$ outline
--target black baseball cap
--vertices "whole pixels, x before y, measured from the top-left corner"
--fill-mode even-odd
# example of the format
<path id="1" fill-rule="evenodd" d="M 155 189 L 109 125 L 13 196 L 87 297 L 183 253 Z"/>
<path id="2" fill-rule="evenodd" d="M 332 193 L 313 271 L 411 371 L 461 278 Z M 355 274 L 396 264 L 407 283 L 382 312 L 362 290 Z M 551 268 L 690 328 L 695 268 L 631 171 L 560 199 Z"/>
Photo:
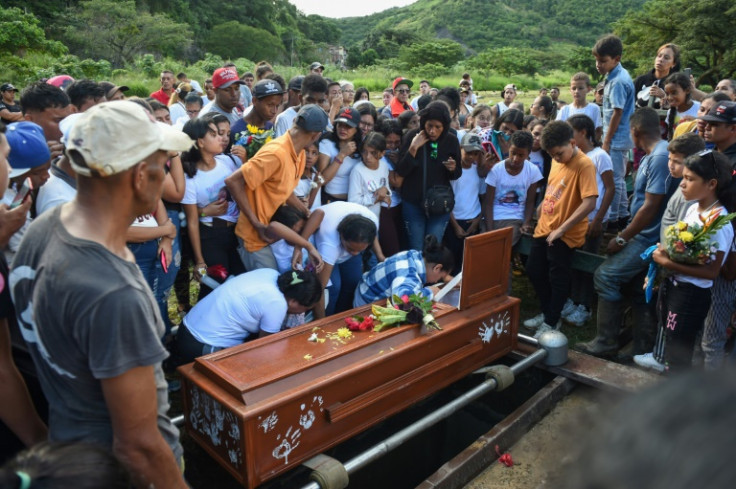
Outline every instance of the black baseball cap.
<path id="1" fill-rule="evenodd" d="M 259 99 L 270 96 L 283 94 L 284 90 L 278 82 L 270 79 L 264 79 L 256 83 L 253 89 L 254 94 L 255 98 Z"/>
<path id="2" fill-rule="evenodd" d="M 309 132 L 322 132 L 326 128 L 329 121 L 327 113 L 320 107 L 314 104 L 309 104 L 302 107 L 298 112 L 295 123 L 297 127 Z"/>
<path id="3" fill-rule="evenodd" d="M 736 124 L 736 102 L 730 101 L 722 101 L 710 109 L 706 115 L 698 117 L 698 118 L 707 122 L 721 122 L 729 124 Z"/>
<path id="4" fill-rule="evenodd" d="M 11 91 L 13 91 L 18 92 L 19 90 L 9 83 L 5 83 L 0 86 L 0 92 Z"/>

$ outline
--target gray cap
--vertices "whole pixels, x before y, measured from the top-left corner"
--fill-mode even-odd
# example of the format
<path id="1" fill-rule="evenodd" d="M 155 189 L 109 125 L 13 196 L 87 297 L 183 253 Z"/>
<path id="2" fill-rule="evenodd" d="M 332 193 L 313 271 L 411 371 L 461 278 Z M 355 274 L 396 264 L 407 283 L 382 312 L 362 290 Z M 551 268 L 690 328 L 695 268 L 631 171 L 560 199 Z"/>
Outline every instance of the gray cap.
<path id="1" fill-rule="evenodd" d="M 322 132 L 327 126 L 329 120 L 326 112 L 320 107 L 314 104 L 310 104 L 302 107 L 298 112 L 295 123 L 300 128 L 309 132 Z"/>
<path id="2" fill-rule="evenodd" d="M 310 71 L 316 69 L 321 68 L 324 70 L 325 67 L 319 62 L 314 62 L 309 66 Z"/>
<path id="3" fill-rule="evenodd" d="M 466 151 L 483 151 L 482 141 L 479 135 L 475 133 L 469 132 L 463 136 L 461 143 L 461 147 Z"/>

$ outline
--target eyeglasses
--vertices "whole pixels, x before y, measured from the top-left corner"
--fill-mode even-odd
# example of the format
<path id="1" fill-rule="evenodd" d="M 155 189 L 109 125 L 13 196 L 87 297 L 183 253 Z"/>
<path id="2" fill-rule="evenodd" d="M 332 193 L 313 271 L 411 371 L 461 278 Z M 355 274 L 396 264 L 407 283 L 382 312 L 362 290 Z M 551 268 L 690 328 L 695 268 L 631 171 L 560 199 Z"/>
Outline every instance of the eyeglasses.
<path id="1" fill-rule="evenodd" d="M 361 128 L 370 129 L 371 129 L 374 127 L 374 123 L 361 121 L 360 120 L 359 124 Z"/>
<path id="2" fill-rule="evenodd" d="M 410 90 L 408 89 L 397 89 L 396 91 L 397 93 L 408 94 L 410 93 Z"/>
<path id="3" fill-rule="evenodd" d="M 342 92 L 345 93 L 355 93 L 355 90 L 351 89 L 343 89 Z"/>

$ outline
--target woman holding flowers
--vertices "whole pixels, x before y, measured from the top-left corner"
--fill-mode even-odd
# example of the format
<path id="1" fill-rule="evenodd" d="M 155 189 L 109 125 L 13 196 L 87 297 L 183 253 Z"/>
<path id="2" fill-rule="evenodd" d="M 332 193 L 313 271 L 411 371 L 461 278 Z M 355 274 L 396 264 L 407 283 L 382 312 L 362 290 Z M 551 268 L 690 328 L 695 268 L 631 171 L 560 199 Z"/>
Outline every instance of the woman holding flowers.
<path id="1" fill-rule="evenodd" d="M 660 285 L 657 305 L 659 329 L 653 353 L 634 356 L 634 360 L 637 365 L 662 372 L 668 369 L 681 369 L 691 365 L 694 344 L 711 304 L 711 287 L 733 245 L 734 231 L 729 222 L 736 214 L 725 214 L 734 210 L 736 193 L 729 159 L 721 153 L 707 150 L 686 158 L 681 187 L 684 199 L 695 202 L 688 208 L 685 219 L 669 227 L 666 232 L 666 239 L 652 255 L 654 261 L 669 272 Z"/>
<path id="2" fill-rule="evenodd" d="M 454 266 L 453 254 L 432 235 L 426 235 L 423 251 L 411 250 L 400 252 L 388 258 L 383 262 L 378 264 L 364 275 L 354 294 L 353 308 L 379 300 L 397 296 L 401 297 L 419 294 L 429 299 L 433 298 L 439 291 L 438 286 L 424 284 L 436 284 L 443 281 Z"/>

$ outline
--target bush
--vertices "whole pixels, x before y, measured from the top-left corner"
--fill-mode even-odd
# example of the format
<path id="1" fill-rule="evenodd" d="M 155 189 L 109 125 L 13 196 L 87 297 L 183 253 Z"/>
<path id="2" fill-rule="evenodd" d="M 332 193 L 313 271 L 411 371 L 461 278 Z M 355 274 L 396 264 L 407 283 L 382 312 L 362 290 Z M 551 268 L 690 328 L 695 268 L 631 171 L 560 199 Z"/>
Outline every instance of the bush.
<path id="1" fill-rule="evenodd" d="M 125 95 L 128 97 L 137 96 L 143 98 L 148 98 L 150 94 L 153 90 L 148 86 L 144 84 L 138 83 L 125 83 L 129 88 Z"/>

